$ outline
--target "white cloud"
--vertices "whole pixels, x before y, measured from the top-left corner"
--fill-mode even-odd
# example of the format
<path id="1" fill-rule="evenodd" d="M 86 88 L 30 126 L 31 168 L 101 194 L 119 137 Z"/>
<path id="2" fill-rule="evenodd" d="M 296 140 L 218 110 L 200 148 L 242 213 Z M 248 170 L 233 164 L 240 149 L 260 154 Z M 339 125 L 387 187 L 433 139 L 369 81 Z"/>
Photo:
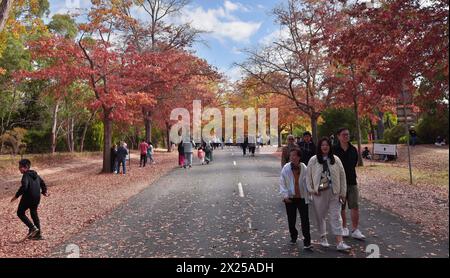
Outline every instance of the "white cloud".
<path id="1" fill-rule="evenodd" d="M 283 27 L 280 29 L 278 29 L 270 33 L 259 40 L 259 43 L 266 46 L 272 44 L 272 43 L 280 40 L 281 39 L 285 39 L 289 38 L 289 30 L 287 27 Z"/>
<path id="2" fill-rule="evenodd" d="M 258 9 L 265 9 L 267 8 L 263 5 L 259 4 L 257 6 Z"/>
<path id="3" fill-rule="evenodd" d="M 259 30 L 262 24 L 262 22 L 244 21 L 235 16 L 234 13 L 240 11 L 245 11 L 246 8 L 242 4 L 229 1 L 225 1 L 224 6 L 214 9 L 208 9 L 206 10 L 202 7 L 194 7 L 190 6 L 186 8 L 181 16 L 178 20 L 185 23 L 189 22 L 195 28 L 209 33 L 216 38 L 221 40 L 228 39 L 238 42 L 249 42 L 250 38 Z"/>
<path id="4" fill-rule="evenodd" d="M 233 53 L 237 55 L 242 55 L 243 53 L 238 47 L 234 46 L 233 46 L 231 50 L 232 52 Z"/>
<path id="5" fill-rule="evenodd" d="M 230 11 L 228 12 L 232 12 L 235 11 L 239 9 L 239 5 L 234 3 L 230 1 L 225 1 L 224 4 L 225 10 Z"/>
<path id="6" fill-rule="evenodd" d="M 225 74 L 230 82 L 235 82 L 241 79 L 245 75 L 240 67 L 233 67 L 231 68 L 225 72 Z"/>
<path id="7" fill-rule="evenodd" d="M 87 9 L 88 8 L 92 5 L 90 0 L 67 0 L 63 1 L 53 1 L 50 3 L 51 7 L 55 6 L 55 9 L 52 9 L 51 14 L 50 12 L 49 18 L 56 14 L 76 14 L 80 13 L 83 9 Z"/>
<path id="8" fill-rule="evenodd" d="M 237 2 L 234 2 L 227 0 L 224 3 L 225 10 L 229 12 L 239 11 L 240 12 L 249 12 L 250 10 L 250 9 L 241 3 Z"/>

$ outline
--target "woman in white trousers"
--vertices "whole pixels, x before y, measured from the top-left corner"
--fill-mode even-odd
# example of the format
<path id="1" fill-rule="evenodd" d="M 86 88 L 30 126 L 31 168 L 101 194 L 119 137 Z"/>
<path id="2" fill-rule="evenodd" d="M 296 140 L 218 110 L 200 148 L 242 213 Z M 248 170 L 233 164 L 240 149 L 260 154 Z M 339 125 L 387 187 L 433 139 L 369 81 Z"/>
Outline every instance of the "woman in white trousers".
<path id="1" fill-rule="evenodd" d="M 317 155 L 310 158 L 307 168 L 307 172 L 306 181 L 308 190 L 312 197 L 313 208 L 316 218 L 321 238 L 320 244 L 325 247 L 329 247 L 326 235 L 326 217 L 329 216 L 329 221 L 332 231 L 336 238 L 336 246 L 339 251 L 344 251 L 352 248 L 343 242 L 343 230 L 341 212 L 341 208 L 342 204 L 345 200 L 346 192 L 346 178 L 344 168 L 339 158 L 332 153 L 331 142 L 329 138 L 323 138 L 318 142 Z"/>

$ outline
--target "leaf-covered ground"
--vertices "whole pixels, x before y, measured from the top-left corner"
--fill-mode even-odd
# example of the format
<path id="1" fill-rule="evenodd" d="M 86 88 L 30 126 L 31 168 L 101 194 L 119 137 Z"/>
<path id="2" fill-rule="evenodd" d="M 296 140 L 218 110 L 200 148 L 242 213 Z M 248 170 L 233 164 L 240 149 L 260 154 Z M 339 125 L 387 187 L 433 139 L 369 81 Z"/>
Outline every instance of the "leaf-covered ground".
<path id="1" fill-rule="evenodd" d="M 0 226 L 3 227 L 0 239 L 0 257 L 37 257 L 48 253 L 51 248 L 62 242 L 103 216 L 134 195 L 140 192 L 177 165 L 177 153 L 171 153 L 157 152 L 156 157 L 157 163 L 143 168 L 138 168 L 138 156 L 132 156 L 132 166 L 127 175 L 99 174 L 101 167 L 100 157 L 95 156 L 59 161 L 57 165 L 51 161 L 36 163 L 36 167 L 49 186 L 50 197 L 42 199 L 39 214 L 45 241 L 34 241 L 18 242 L 26 236 L 27 230 L 23 223 L 16 216 L 17 203 L 10 204 L 10 200 L 19 186 L 20 175 L 16 174 L 2 175 L 3 179 L 0 183 L 2 191 L 0 199 Z M 44 165 L 54 165 L 49 169 L 45 169 Z M 8 173 L 14 173 L 10 169 Z"/>

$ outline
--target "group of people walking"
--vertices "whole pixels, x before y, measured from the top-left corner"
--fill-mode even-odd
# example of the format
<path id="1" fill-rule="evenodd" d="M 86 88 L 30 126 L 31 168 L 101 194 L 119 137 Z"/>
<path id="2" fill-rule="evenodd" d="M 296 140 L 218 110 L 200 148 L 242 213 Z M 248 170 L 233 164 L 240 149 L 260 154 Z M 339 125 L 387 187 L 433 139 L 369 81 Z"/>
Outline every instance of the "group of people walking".
<path id="1" fill-rule="evenodd" d="M 121 174 L 126 175 L 126 171 L 127 169 L 126 165 L 126 161 L 129 157 L 129 151 L 126 143 L 125 142 L 121 142 L 117 144 L 114 144 L 111 148 L 111 172 L 115 173 L 116 174 L 123 173 Z M 120 170 L 121 166 L 122 168 L 122 173 Z"/>
<path id="2" fill-rule="evenodd" d="M 282 150 L 281 164 L 282 168 L 280 178 L 280 190 L 286 209 L 291 240 L 291 244 L 296 244 L 298 237 L 298 232 L 296 228 L 297 211 L 299 211 L 302 230 L 304 249 L 312 249 L 310 232 L 309 205 L 313 208 L 318 227 L 320 239 L 320 245 L 324 247 L 330 247 L 327 238 L 326 219 L 328 215 L 331 230 L 336 240 L 336 248 L 342 252 L 352 248 L 344 242 L 343 238 L 351 235 L 347 227 L 346 206 L 351 210 L 352 229 L 351 236 L 362 241 L 365 237 L 358 228 L 359 223 L 358 194 L 356 175 L 356 168 L 358 160 L 358 154 L 356 149 L 350 142 L 350 134 L 348 128 L 342 128 L 337 133 L 338 141 L 334 146 L 327 136 L 318 141 L 317 147 L 312 143 L 310 132 L 305 132 L 302 139 L 296 141 L 293 135 L 289 135 L 287 139 L 288 143 Z"/>
<path id="3" fill-rule="evenodd" d="M 192 168 L 193 162 L 193 154 L 195 149 L 197 149 L 197 157 L 200 161 L 202 165 L 210 163 L 213 159 L 213 151 L 214 147 L 212 142 L 207 142 L 203 141 L 198 148 L 192 138 L 188 140 L 184 140 L 178 144 L 179 164 L 180 168 Z"/>
<path id="4" fill-rule="evenodd" d="M 255 156 L 255 152 L 257 147 L 261 147 L 263 145 L 262 142 L 262 138 L 259 136 L 245 136 L 242 143 L 240 145 L 242 149 L 243 153 L 243 157 L 247 155 L 247 149 L 250 156 Z"/>
<path id="5" fill-rule="evenodd" d="M 120 174 L 126 175 L 127 169 L 126 162 L 130 157 L 130 153 L 127 146 L 126 142 L 121 142 L 116 144 L 111 147 L 111 172 L 116 174 Z M 151 142 L 147 142 L 143 139 L 139 145 L 140 156 L 140 160 L 139 167 L 146 167 L 149 160 L 151 164 L 156 164 L 154 157 L 154 146 Z"/>

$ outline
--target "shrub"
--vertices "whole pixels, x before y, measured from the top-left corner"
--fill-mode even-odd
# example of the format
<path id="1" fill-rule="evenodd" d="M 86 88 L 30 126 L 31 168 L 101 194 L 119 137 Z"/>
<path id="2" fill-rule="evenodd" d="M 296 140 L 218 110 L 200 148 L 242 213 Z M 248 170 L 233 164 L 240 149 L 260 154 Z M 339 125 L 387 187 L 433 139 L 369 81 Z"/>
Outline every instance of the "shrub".
<path id="1" fill-rule="evenodd" d="M 49 152 L 50 148 L 50 138 L 51 134 L 50 130 L 40 129 L 32 129 L 27 132 L 27 133 L 24 139 L 24 140 L 27 144 L 27 152 L 30 153 L 42 153 Z"/>
<path id="2" fill-rule="evenodd" d="M 20 152 L 19 151 L 23 150 L 26 145 L 27 144 L 23 141 L 27 133 L 27 130 L 22 128 L 17 127 L 12 130 L 9 130 L 5 132 L 1 137 L 0 135 L 0 144 L 5 148 L 3 149 L 12 154 L 17 154 Z"/>
<path id="3" fill-rule="evenodd" d="M 384 141 L 388 144 L 398 144 L 401 137 L 406 136 L 406 129 L 405 125 L 397 125 L 390 129 L 386 129 L 384 133 Z"/>
<path id="4" fill-rule="evenodd" d="M 449 131 L 448 110 L 445 115 L 431 114 L 433 115 L 427 114 L 423 115 L 416 127 L 417 136 L 421 142 L 429 144 L 433 144 L 438 136 L 440 136 L 446 139 L 446 142 L 449 142 Z"/>

